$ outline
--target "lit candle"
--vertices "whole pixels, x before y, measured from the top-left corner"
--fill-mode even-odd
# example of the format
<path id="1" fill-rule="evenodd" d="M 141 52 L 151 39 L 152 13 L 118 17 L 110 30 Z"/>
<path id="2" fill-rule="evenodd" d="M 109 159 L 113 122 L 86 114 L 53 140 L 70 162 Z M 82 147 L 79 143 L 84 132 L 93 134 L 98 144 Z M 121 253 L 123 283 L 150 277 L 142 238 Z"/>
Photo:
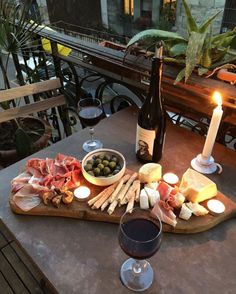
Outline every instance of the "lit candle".
<path id="1" fill-rule="evenodd" d="M 208 158 L 211 156 L 212 150 L 214 145 L 218 130 L 221 120 L 223 114 L 222 105 L 222 101 L 221 94 L 218 92 L 214 92 L 213 97 L 217 103 L 218 104 L 216 108 L 214 109 L 212 117 L 209 128 L 204 146 L 202 153 L 202 155 L 204 158 Z"/>
<path id="2" fill-rule="evenodd" d="M 167 183 L 171 185 L 176 185 L 179 181 L 179 179 L 177 175 L 173 173 L 170 172 L 163 175 L 163 180 Z"/>
<path id="3" fill-rule="evenodd" d="M 77 188 L 74 191 L 74 195 L 77 200 L 82 201 L 86 200 L 89 197 L 90 193 L 90 189 L 88 187 L 84 186 L 81 186 Z"/>
<path id="4" fill-rule="evenodd" d="M 207 204 L 208 209 L 215 214 L 220 214 L 224 212 L 225 210 L 225 206 L 221 201 L 214 199 L 212 199 L 208 201 Z"/>

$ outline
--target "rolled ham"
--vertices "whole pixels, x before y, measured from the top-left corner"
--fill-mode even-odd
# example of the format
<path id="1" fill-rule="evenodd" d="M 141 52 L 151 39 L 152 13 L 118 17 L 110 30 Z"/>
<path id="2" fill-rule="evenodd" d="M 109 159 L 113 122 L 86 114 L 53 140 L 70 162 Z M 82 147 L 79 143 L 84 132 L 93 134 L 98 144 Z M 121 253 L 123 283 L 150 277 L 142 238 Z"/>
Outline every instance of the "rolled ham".
<path id="1" fill-rule="evenodd" d="M 170 207 L 166 207 L 166 202 L 165 202 L 161 200 L 157 202 L 156 202 L 152 210 L 151 209 L 151 214 L 155 217 L 159 217 L 159 219 L 163 222 L 168 224 L 174 227 L 175 227 L 177 223 L 176 218 L 176 216 Z"/>

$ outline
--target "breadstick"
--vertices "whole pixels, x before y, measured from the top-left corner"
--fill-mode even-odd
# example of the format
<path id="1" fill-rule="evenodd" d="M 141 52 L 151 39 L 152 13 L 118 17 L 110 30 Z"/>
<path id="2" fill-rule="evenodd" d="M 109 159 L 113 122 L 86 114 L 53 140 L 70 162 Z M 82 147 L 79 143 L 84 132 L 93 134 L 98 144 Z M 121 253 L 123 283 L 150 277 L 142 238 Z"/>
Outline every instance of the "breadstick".
<path id="1" fill-rule="evenodd" d="M 135 192 L 134 192 L 132 197 L 130 199 L 128 203 L 126 208 L 126 212 L 132 213 L 134 204 L 135 196 Z"/>
<path id="2" fill-rule="evenodd" d="M 127 192 L 129 188 L 137 177 L 139 175 L 136 173 L 134 173 L 130 178 L 127 183 L 126 183 L 124 187 L 119 194 L 117 201 L 118 199 L 118 202 L 121 202 Z"/>
<path id="3" fill-rule="evenodd" d="M 110 205 L 107 211 L 108 211 L 109 215 L 111 215 L 114 211 L 118 203 L 118 200 L 114 200 Z"/>
<path id="4" fill-rule="evenodd" d="M 114 191 L 116 187 L 117 183 L 116 183 L 112 185 L 107 188 L 102 192 L 104 192 L 100 198 L 93 204 L 92 209 L 99 209 L 104 202 L 109 198 Z"/>
<path id="5" fill-rule="evenodd" d="M 119 192 L 120 192 L 123 185 L 125 183 L 129 180 L 130 176 L 131 175 L 124 175 L 126 176 L 122 177 L 120 181 L 119 181 L 117 186 L 115 190 L 112 194 L 110 198 L 109 197 L 109 202 L 111 203 L 116 199 Z"/>
<path id="6" fill-rule="evenodd" d="M 139 180 L 135 180 L 133 183 L 132 187 L 131 185 L 125 196 L 120 203 L 121 205 L 124 204 L 128 203 L 130 199 L 136 191 L 138 188 L 139 186 L 140 188 L 140 182 Z"/>
<path id="7" fill-rule="evenodd" d="M 118 183 L 114 183 L 114 184 L 105 189 L 96 196 L 88 201 L 88 205 L 91 206 L 101 197 L 105 194 L 106 194 L 107 189 L 108 189 L 114 185 L 115 187 L 117 184 Z"/>
<path id="8" fill-rule="evenodd" d="M 135 192 L 135 201 L 138 202 L 139 202 L 140 194 L 140 183 L 139 186 L 138 186 L 136 191 Z"/>

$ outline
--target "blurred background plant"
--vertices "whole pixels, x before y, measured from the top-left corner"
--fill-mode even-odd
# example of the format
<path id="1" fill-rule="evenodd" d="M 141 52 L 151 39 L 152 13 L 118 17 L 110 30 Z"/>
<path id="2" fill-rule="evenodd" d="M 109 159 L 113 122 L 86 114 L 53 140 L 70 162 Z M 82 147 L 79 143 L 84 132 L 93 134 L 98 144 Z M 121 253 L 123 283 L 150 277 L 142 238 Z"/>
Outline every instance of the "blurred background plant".
<path id="1" fill-rule="evenodd" d="M 186 0 L 182 0 L 184 6 L 186 17 L 186 24 L 189 37 L 185 38 L 176 33 L 163 30 L 153 29 L 145 30 L 137 34 L 128 42 L 126 50 L 129 52 L 133 46 L 137 45 L 148 50 L 153 50 L 156 44 L 161 41 L 164 45 L 165 53 L 164 61 L 181 65 L 185 67 L 179 72 L 174 83 L 180 82 L 184 78 L 185 82 L 186 82 L 196 67 L 198 75 L 202 75 L 212 70 L 225 64 L 235 63 L 236 59 L 236 51 L 232 44 L 235 42 L 236 34 L 236 26 L 235 28 L 224 33 L 213 36 L 211 30 L 211 24 L 222 11 L 215 12 L 198 25 L 191 12 Z"/>

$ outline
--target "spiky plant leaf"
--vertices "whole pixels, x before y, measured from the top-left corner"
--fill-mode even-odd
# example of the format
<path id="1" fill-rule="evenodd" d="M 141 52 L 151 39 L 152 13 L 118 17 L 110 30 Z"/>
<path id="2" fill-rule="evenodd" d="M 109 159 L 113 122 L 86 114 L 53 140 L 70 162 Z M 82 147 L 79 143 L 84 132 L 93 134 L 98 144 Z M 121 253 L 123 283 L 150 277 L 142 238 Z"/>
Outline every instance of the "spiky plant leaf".
<path id="1" fill-rule="evenodd" d="M 181 70 L 178 74 L 175 80 L 174 85 L 175 85 L 183 79 L 185 75 L 185 68 Z"/>
<path id="2" fill-rule="evenodd" d="M 183 42 L 187 42 L 183 37 L 176 33 L 172 32 L 165 31 L 161 30 L 153 29 L 149 29 L 141 32 L 140 32 L 133 37 L 131 39 L 128 43 L 127 45 L 127 49 L 131 46 L 137 43 L 140 45 L 146 45 L 156 43 L 161 40 L 165 41 L 167 40 L 175 42 L 173 43 Z"/>
<path id="3" fill-rule="evenodd" d="M 185 10 L 185 12 L 187 19 L 187 28 L 189 33 L 192 32 L 198 32 L 198 27 L 193 17 L 192 16 L 190 9 L 186 1 L 187 0 L 181 0 L 183 1 L 183 5 Z"/>
<path id="4" fill-rule="evenodd" d="M 171 47 L 169 51 L 170 56 L 172 57 L 181 56 L 179 55 L 184 55 L 186 54 L 187 44 L 185 43 L 181 43 L 177 44 Z"/>
<path id="5" fill-rule="evenodd" d="M 202 57 L 202 50 L 204 43 L 204 39 L 205 41 L 206 34 L 202 33 L 194 32 L 192 32 L 189 38 L 189 40 L 186 52 L 186 59 L 185 78 L 185 82 L 187 81 L 195 67 L 200 61 Z"/>
<path id="6" fill-rule="evenodd" d="M 207 19 L 204 21 L 203 22 L 199 27 L 199 32 L 201 33 L 205 33 L 209 27 L 209 26 L 213 21 L 222 11 L 221 9 L 220 11 L 219 11 L 215 13 Z"/>
<path id="7" fill-rule="evenodd" d="M 207 73 L 209 70 L 208 68 L 203 67 L 199 67 L 198 70 L 198 75 L 202 76 L 202 75 Z"/>
<path id="8" fill-rule="evenodd" d="M 236 27 L 232 30 L 230 30 L 225 33 L 220 34 L 216 35 L 211 38 L 211 41 L 213 45 L 216 44 L 218 44 L 218 42 L 223 40 L 227 38 L 228 37 L 232 36 L 236 36 Z"/>

